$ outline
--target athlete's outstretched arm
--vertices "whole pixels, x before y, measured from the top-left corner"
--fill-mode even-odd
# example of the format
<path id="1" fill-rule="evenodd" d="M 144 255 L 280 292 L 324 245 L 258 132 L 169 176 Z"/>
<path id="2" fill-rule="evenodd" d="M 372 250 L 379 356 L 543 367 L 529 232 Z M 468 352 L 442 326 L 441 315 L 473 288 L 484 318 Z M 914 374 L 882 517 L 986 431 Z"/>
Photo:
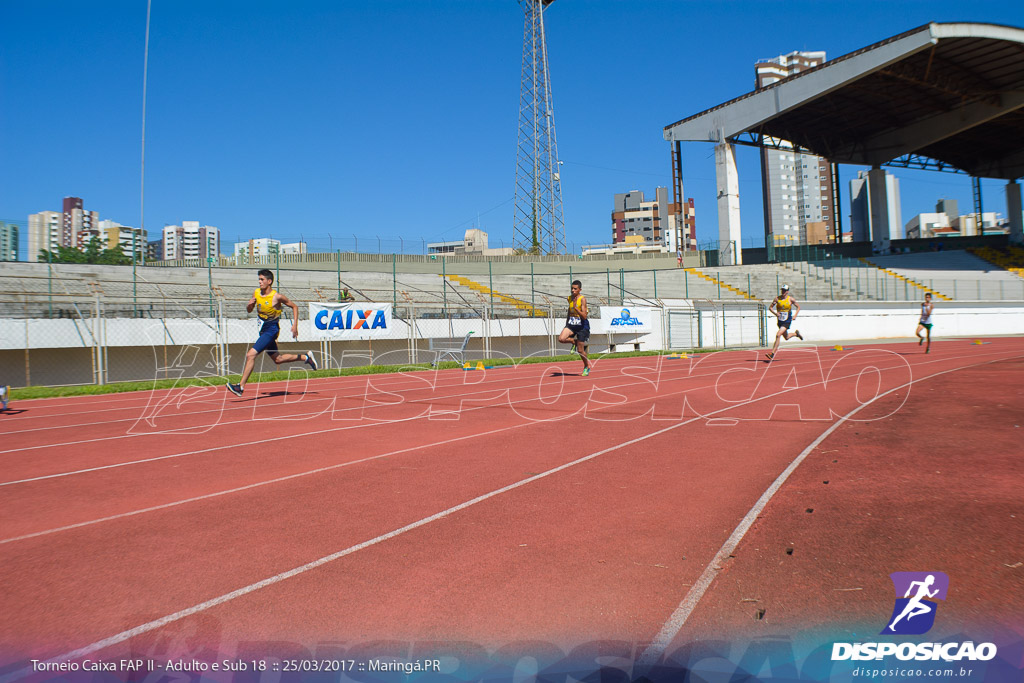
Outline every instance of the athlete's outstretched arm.
<path id="1" fill-rule="evenodd" d="M 298 324 L 299 316 L 298 307 L 295 303 L 290 301 L 285 295 L 279 293 L 279 300 L 281 304 L 289 306 L 292 310 L 293 314 L 293 319 L 292 332 L 293 338 L 298 338 Z"/>

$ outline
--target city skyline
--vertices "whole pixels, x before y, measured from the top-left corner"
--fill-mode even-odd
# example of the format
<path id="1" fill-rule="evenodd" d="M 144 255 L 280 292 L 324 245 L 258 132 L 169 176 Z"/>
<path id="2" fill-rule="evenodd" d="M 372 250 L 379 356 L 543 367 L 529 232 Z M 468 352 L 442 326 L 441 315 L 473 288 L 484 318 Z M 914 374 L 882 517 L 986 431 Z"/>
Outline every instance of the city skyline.
<path id="1" fill-rule="evenodd" d="M 304 3 L 299 7 L 239 3 L 153 2 L 149 58 L 144 226 L 139 209 L 145 2 L 44 2 L 6 2 L 0 10 L 0 34 L 5 38 L 0 83 L 11 106 L 0 113 L 0 220 L 25 222 L 30 214 L 58 208 L 62 196 L 79 196 L 103 217 L 156 234 L 164 225 L 192 219 L 220 227 L 225 243 L 260 237 L 307 242 L 311 249 L 393 247 L 418 252 L 420 243 L 457 238 L 470 226 L 489 232 L 493 246 L 511 245 L 516 123 L 522 41 L 522 11 L 516 2 L 393 2 L 371 7 L 354 3 Z M 798 50 L 823 51 L 834 58 L 930 21 L 976 21 L 1024 26 L 1024 10 L 1017 2 L 905 3 L 897 20 L 888 4 L 797 3 L 791 20 L 766 29 L 755 20 L 758 5 L 742 2 L 704 6 L 688 3 L 574 3 L 563 0 L 546 10 L 552 90 L 559 135 L 567 244 L 606 243 L 608 213 L 615 194 L 671 184 L 670 146 L 661 137 L 662 127 L 751 90 L 751 66 L 760 60 Z M 696 199 L 698 243 L 717 240 L 712 146 L 686 143 L 683 147 L 684 195 Z M 901 180 L 903 222 L 945 197 L 972 206 L 969 177 L 889 168 Z M 764 228 L 758 151 L 741 148 L 738 155 L 744 247 L 763 245 Z M 654 24 L 679 27 L 687 40 L 654 40 L 623 54 L 607 38 Z M 1006 212 L 1001 181 L 983 181 L 986 211 Z M 850 211 L 847 183 L 864 167 L 840 166 L 844 230 Z M 36 32 L 41 26 L 58 39 L 41 50 Z"/>

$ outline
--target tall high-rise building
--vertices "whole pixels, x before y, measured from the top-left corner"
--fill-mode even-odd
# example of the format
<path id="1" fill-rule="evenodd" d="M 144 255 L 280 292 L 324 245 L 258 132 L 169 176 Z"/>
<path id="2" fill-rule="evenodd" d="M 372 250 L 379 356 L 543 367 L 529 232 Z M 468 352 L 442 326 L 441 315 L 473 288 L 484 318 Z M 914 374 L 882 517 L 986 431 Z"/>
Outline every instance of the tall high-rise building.
<path id="1" fill-rule="evenodd" d="M 655 244 L 668 247 L 673 253 L 678 249 L 686 250 L 688 246 L 686 240 L 686 235 L 692 235 L 694 211 L 692 199 L 685 203 L 680 211 L 675 203 L 669 203 L 667 187 L 657 187 L 654 201 L 645 201 L 643 192 L 639 190 L 614 195 L 612 215 L 612 244 L 628 243 Z M 680 215 L 683 224 L 677 225 Z"/>
<path id="2" fill-rule="evenodd" d="M 778 149 L 762 147 L 761 154 L 766 241 L 777 246 L 805 244 L 818 240 L 823 233 L 834 234 L 836 217 L 832 199 L 832 181 L 831 164 L 827 159 L 795 150 L 789 141 L 778 141 Z M 825 63 L 826 52 L 795 52 L 760 61 L 755 65 L 757 89 Z"/>
<path id="3" fill-rule="evenodd" d="M 148 240 L 146 252 L 146 261 L 159 261 L 163 260 L 163 238 L 149 241 Z"/>
<path id="4" fill-rule="evenodd" d="M 19 261 L 19 230 L 18 225 L 12 222 L 0 221 L 0 262 L 7 261 Z"/>
<path id="5" fill-rule="evenodd" d="M 903 238 L 903 223 L 901 219 L 901 208 L 898 178 L 880 169 L 868 172 L 858 171 L 858 177 L 850 181 L 850 224 L 853 242 L 862 242 L 869 241 L 880 242 L 886 240 L 899 239 Z M 880 180 L 884 177 L 885 186 L 884 191 L 886 198 L 885 206 L 881 206 L 872 198 L 881 196 L 882 188 L 872 188 L 872 183 Z"/>
<path id="6" fill-rule="evenodd" d="M 947 215 L 951 221 L 958 217 L 959 217 L 958 204 L 957 200 L 944 198 L 937 200 L 935 213 L 943 213 Z"/>
<path id="7" fill-rule="evenodd" d="M 105 248 L 112 248 L 116 245 L 120 245 L 123 253 L 130 258 L 134 247 L 137 261 L 141 262 L 145 260 L 147 248 L 146 230 L 130 227 L 111 220 L 100 220 L 98 224 L 99 237 Z"/>
<path id="8" fill-rule="evenodd" d="M 181 226 L 170 225 L 163 227 L 163 260 L 194 259 L 218 258 L 220 250 L 220 237 L 218 228 L 211 226 L 200 226 L 198 221 L 183 221 Z"/>
<path id="9" fill-rule="evenodd" d="M 251 239 L 246 242 L 236 242 L 234 246 L 234 254 L 236 258 L 236 262 L 240 264 L 250 264 L 255 263 L 257 258 L 281 253 L 281 245 L 279 241 L 268 238 L 261 238 L 257 239 Z"/>
<path id="10" fill-rule="evenodd" d="M 99 217 L 97 212 L 84 210 L 83 199 L 76 197 L 64 197 L 63 204 L 60 245 L 67 247 L 85 248 L 92 239 L 101 237 L 98 226 Z"/>
<path id="11" fill-rule="evenodd" d="M 58 247 L 62 245 L 61 239 L 62 231 L 62 212 L 50 211 L 45 211 L 28 216 L 28 252 L 25 259 L 30 262 L 39 262 L 39 254 L 43 249 L 54 253 Z"/>

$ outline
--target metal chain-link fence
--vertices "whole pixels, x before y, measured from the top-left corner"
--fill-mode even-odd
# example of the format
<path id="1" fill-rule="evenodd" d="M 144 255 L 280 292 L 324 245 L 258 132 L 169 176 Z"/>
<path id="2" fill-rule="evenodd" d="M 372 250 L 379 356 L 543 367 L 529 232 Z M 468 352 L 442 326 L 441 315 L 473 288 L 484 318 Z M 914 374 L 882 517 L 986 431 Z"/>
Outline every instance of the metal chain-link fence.
<path id="1" fill-rule="evenodd" d="M 4 369 L 0 382 L 16 387 L 97 384 L 132 381 L 172 380 L 184 377 L 222 377 L 241 373 L 246 353 L 258 336 L 258 320 L 246 312 L 247 300 L 214 297 L 183 299 L 118 298 L 96 294 L 20 294 L 4 307 L 0 321 L 0 364 Z M 291 339 L 291 311 L 286 308 L 278 344 L 281 353 L 316 353 L 321 368 L 340 369 L 371 365 L 428 364 L 457 357 L 443 352 L 458 346 L 463 361 L 561 355 L 568 350 L 556 340 L 564 324 L 565 306 L 561 301 L 526 309 L 513 303 L 456 302 L 406 303 L 394 308 L 391 327 L 383 337 L 365 341 L 315 339 L 301 301 L 298 339 Z M 625 299 L 629 306 L 649 306 L 658 322 L 654 332 L 641 334 L 593 334 L 590 344 L 595 351 L 638 349 L 641 337 L 648 340 L 647 348 L 723 348 L 764 343 L 764 305 L 757 302 L 695 302 L 688 308 L 650 306 L 650 301 Z M 263 354 L 258 359 L 256 372 L 284 370 Z M 591 320 L 601 319 L 602 303 L 590 306 Z"/>

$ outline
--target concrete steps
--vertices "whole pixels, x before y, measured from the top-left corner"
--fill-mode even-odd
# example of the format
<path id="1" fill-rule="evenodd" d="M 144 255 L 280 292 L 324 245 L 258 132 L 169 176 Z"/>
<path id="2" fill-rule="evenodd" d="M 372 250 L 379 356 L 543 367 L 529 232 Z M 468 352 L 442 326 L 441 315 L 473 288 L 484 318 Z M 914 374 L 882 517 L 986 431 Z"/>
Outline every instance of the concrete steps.
<path id="1" fill-rule="evenodd" d="M 947 301 L 952 301 L 952 298 L 942 293 L 925 286 L 918 282 L 890 269 L 879 266 L 873 263 L 869 260 L 865 258 L 858 259 L 872 268 L 877 268 L 898 280 L 908 283 L 923 293 L 929 293 L 938 298 Z"/>

